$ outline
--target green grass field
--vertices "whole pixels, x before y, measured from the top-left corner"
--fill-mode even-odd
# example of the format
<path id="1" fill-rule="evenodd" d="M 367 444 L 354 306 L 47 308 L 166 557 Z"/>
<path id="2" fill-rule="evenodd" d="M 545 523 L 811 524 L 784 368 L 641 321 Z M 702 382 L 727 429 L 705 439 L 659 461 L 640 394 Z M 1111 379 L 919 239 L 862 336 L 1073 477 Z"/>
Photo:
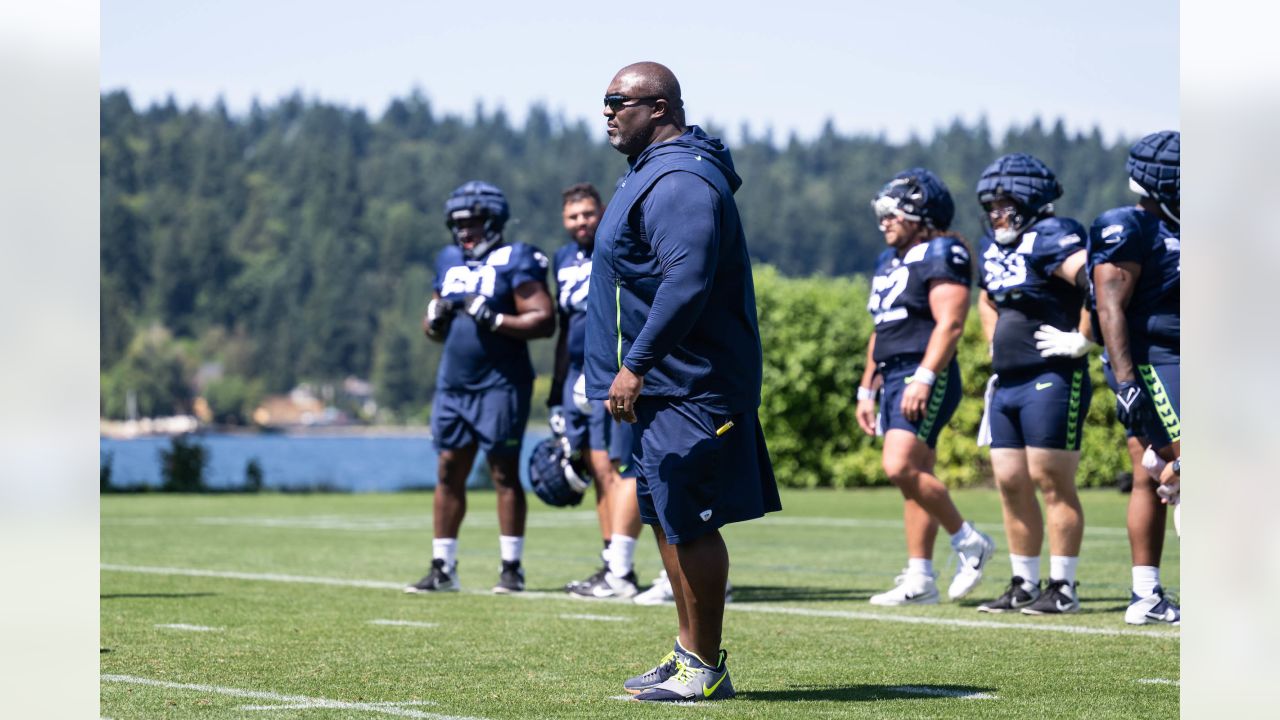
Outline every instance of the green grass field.
<path id="1" fill-rule="evenodd" d="M 107 718 L 416 718 L 831 717 L 1177 717 L 1180 639 L 1177 628 L 1126 626 L 1121 616 L 1128 599 L 1129 562 L 1124 516 L 1126 497 L 1110 490 L 1084 493 L 1087 528 L 1080 571 L 1083 610 L 1078 615 L 1053 618 L 979 615 L 973 606 L 1000 593 L 1009 574 L 998 496 L 988 489 L 955 493 L 961 511 L 998 540 L 998 554 L 976 594 L 958 604 L 898 609 L 872 607 L 865 599 L 887 587 L 906 560 L 896 490 L 786 492 L 782 514 L 726 528 L 736 600 L 727 608 L 725 640 L 737 699 L 687 708 L 622 702 L 621 680 L 654 665 L 670 648 L 675 631 L 674 608 L 569 599 L 558 588 L 590 572 L 598 564 L 599 535 L 588 507 L 555 511 L 532 497 L 525 562 L 530 592 L 514 597 L 490 595 L 498 564 L 494 495 L 473 492 L 460 544 L 461 593 L 427 597 L 404 595 L 399 588 L 423 575 L 430 559 L 431 495 L 103 496 L 101 507 L 101 714 Z M 1179 543 L 1170 528 L 1163 573 L 1165 586 L 1177 590 Z M 646 582 L 660 567 L 647 530 L 637 557 L 637 571 Z M 935 557 L 944 590 L 950 576 L 944 532 Z"/>

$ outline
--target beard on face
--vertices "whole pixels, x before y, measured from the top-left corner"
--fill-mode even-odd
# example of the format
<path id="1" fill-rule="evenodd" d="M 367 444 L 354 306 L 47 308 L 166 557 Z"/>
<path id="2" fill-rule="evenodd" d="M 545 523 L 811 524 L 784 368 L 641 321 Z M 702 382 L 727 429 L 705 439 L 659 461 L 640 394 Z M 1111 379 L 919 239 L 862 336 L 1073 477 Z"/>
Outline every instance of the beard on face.
<path id="1" fill-rule="evenodd" d="M 626 133 L 622 128 L 618 127 L 615 134 L 609 137 L 610 145 L 616 150 L 629 157 L 636 155 L 647 147 L 652 136 L 653 128 L 649 127 L 638 128 L 630 133 Z"/>

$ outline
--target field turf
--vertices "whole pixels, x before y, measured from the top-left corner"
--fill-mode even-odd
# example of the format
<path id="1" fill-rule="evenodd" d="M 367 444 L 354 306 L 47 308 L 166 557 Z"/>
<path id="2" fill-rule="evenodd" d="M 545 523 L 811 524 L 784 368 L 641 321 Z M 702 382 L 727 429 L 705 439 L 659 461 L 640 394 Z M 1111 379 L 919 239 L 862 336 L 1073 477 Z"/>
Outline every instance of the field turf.
<path id="1" fill-rule="evenodd" d="M 531 496 L 525 563 L 530 591 L 521 596 L 493 596 L 499 558 L 493 494 L 472 492 L 460 544 L 461 593 L 411 597 L 399 589 L 423 576 L 431 558 L 431 495 L 425 494 L 207 496 L 103 496 L 101 507 L 101 715 L 106 718 L 560 718 L 742 717 L 783 718 L 1175 717 L 1178 713 L 1180 632 L 1175 628 L 1123 624 L 1130 574 L 1122 495 L 1113 491 L 1085 492 L 1087 524 L 1080 574 L 1083 610 L 1075 616 L 1040 618 L 978 614 L 976 604 L 999 594 L 1009 574 L 998 496 L 988 489 L 955 493 L 960 510 L 997 540 L 998 552 L 982 585 L 961 603 L 899 609 L 872 607 L 867 596 L 888 588 L 905 561 L 899 496 L 891 490 L 785 492 L 783 513 L 725 529 L 736 599 L 726 611 L 725 643 L 737 699 L 688 707 L 625 703 L 621 681 L 654 665 L 670 649 L 675 631 L 674 608 L 568 599 L 559 588 L 598 566 L 599 535 L 589 506 L 557 511 Z M 646 529 L 636 564 L 644 583 L 659 571 L 657 553 Z M 1179 544 L 1170 527 L 1163 572 L 1165 586 L 1177 590 Z M 943 532 L 935 557 L 943 593 L 953 571 Z"/>

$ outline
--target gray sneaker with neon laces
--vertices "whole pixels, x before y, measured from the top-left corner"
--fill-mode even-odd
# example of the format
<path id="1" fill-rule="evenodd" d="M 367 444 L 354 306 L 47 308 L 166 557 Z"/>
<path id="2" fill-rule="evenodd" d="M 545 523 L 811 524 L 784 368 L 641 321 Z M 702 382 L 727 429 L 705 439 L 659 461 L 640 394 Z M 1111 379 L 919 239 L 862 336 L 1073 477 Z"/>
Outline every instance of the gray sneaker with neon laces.
<path id="1" fill-rule="evenodd" d="M 657 666 L 644 673 L 625 680 L 623 686 L 626 691 L 632 694 L 637 694 L 656 686 L 675 675 L 678 665 L 682 663 L 687 654 L 681 646 L 677 637 L 673 650 L 667 654 Z"/>
<path id="2" fill-rule="evenodd" d="M 661 683 L 636 695 L 633 699 L 637 701 L 650 702 L 691 702 L 730 699 L 736 694 L 731 682 L 726 664 L 727 652 L 721 649 L 716 667 L 709 666 L 692 654 L 678 657 L 675 674 Z"/>

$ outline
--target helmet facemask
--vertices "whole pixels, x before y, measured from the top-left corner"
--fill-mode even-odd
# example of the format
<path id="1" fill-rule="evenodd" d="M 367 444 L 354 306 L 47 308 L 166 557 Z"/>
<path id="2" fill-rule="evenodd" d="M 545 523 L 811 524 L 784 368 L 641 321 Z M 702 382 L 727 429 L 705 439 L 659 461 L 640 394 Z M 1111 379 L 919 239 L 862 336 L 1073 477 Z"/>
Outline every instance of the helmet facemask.
<path id="1" fill-rule="evenodd" d="M 486 212 L 481 207 L 457 210 L 450 214 L 446 224 L 452 232 L 453 240 L 462 250 L 464 255 L 470 260 L 480 260 L 502 241 L 502 225 L 499 219 Z M 475 242 L 468 249 L 463 242 L 463 236 L 465 231 L 461 226 L 462 222 L 477 218 L 483 218 L 483 235 L 481 239 Z"/>

